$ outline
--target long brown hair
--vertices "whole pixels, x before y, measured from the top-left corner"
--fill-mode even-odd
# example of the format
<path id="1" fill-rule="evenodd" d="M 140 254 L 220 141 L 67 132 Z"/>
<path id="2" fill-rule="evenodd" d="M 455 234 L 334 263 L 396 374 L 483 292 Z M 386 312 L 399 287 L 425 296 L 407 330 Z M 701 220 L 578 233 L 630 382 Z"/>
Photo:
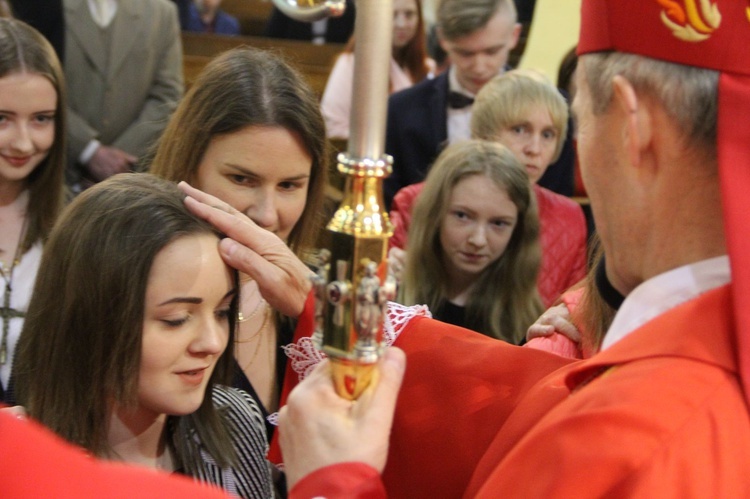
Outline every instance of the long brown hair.
<path id="1" fill-rule="evenodd" d="M 403 47 L 393 50 L 392 56 L 399 66 L 407 71 L 413 83 L 417 83 L 425 79 L 431 71 L 428 61 L 428 56 L 426 42 L 426 38 L 421 0 L 413 0 L 416 6 L 418 21 L 416 31 L 412 39 Z M 344 52 L 353 53 L 355 45 L 355 35 L 351 36 L 345 48 Z"/>
<path id="2" fill-rule="evenodd" d="M 429 172 L 423 189 L 414 208 L 408 236 L 409 244 L 400 297 L 405 305 L 426 304 L 435 311 L 447 300 L 448 284 L 443 261 L 443 252 L 440 242 L 440 225 L 447 212 L 451 191 L 462 179 L 474 175 L 482 175 L 506 192 L 518 210 L 517 224 L 504 253 L 484 270 L 476 282 L 467 302 L 465 317 L 469 328 L 493 337 L 516 343 L 524 336 L 526 330 L 543 311 L 536 287 L 536 281 L 541 259 L 539 240 L 539 223 L 536 205 L 525 171 L 510 150 L 500 144 L 479 140 L 469 140 L 451 145 L 442 152 Z"/>
<path id="3" fill-rule="evenodd" d="M 210 142 L 214 137 L 232 133 L 251 126 L 281 127 L 297 134 L 312 158 L 312 164 L 306 204 L 301 217 L 291 232 L 287 242 L 299 257 L 313 245 L 322 223 L 321 217 L 329 156 L 324 123 L 317 98 L 300 74 L 275 54 L 247 47 L 229 50 L 211 61 L 201 73 L 181 102 L 167 126 L 152 155 L 150 173 L 172 181 L 194 181 L 200 163 Z"/>
<path id="4" fill-rule="evenodd" d="M 21 252 L 25 254 L 37 241 L 46 239 L 63 206 L 65 195 L 64 177 L 65 171 L 66 137 L 65 116 L 66 102 L 64 78 L 59 61 L 52 46 L 39 32 L 22 22 L 14 19 L 0 18 L 0 78 L 14 74 L 23 73 L 39 75 L 47 79 L 53 86 L 57 95 L 57 103 L 55 111 L 54 140 L 47 157 L 33 170 L 26 180 L 29 192 L 29 201 L 27 211 L 28 222 L 26 232 L 21 245 Z"/>
<path id="5" fill-rule="evenodd" d="M 604 251 L 598 236 L 595 232 L 590 241 L 589 259 L 591 265 L 583 282 L 584 288 L 578 306 L 571 311 L 573 322 L 581 331 L 581 350 L 588 356 L 598 351 L 600 347 L 605 334 L 611 325 L 617 310 L 610 306 L 602 296 L 596 284 L 596 275 L 604 257 Z"/>
<path id="6" fill-rule="evenodd" d="M 209 225 L 188 212 L 183 203 L 184 196 L 174 184 L 148 174 L 118 174 L 79 195 L 63 213 L 47 243 L 16 354 L 15 367 L 18 402 L 27 408 L 29 415 L 71 442 L 80 445 L 99 457 L 112 457 L 107 433 L 114 403 L 130 408 L 136 403 L 147 284 L 153 261 L 163 248 L 178 238 L 198 234 L 219 234 Z M 193 415 L 168 418 L 168 429 L 180 424 L 196 430 L 202 444 L 220 465 L 233 462 L 234 453 L 229 436 L 212 402 L 211 392 L 215 384 L 227 384 L 232 374 L 232 350 L 228 347 L 217 361 L 200 408 Z M 196 453 L 195 442 L 168 438 L 167 442 L 176 450 L 175 456 L 188 474 Z M 237 296 L 230 306 L 229 345 L 234 339 Z M 174 430 L 173 435 L 191 433 Z"/>

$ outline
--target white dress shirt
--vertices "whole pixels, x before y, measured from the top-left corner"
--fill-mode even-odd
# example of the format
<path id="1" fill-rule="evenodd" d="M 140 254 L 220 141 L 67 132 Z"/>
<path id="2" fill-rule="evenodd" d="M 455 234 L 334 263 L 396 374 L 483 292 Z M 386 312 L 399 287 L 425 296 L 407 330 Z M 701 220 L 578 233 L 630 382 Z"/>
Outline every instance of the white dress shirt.
<path id="1" fill-rule="evenodd" d="M 473 106 L 468 106 L 461 109 L 454 109 L 449 106 L 447 110 L 447 131 L 449 145 L 459 141 L 466 140 L 471 138 L 471 124 L 472 110 Z M 475 95 L 464 88 L 457 80 L 455 66 L 449 67 L 449 92 L 458 92 L 474 99 Z"/>
<path id="2" fill-rule="evenodd" d="M 106 28 L 112 21 L 116 14 L 118 6 L 117 0 L 88 0 L 88 6 L 95 23 L 102 28 Z"/>
<path id="3" fill-rule="evenodd" d="M 731 282 L 731 274 L 728 256 L 724 255 L 677 268 L 656 276 L 642 283 L 628 295 L 621 306 L 604 338 L 601 350 L 607 349 L 644 324 L 669 310 L 706 292 Z"/>

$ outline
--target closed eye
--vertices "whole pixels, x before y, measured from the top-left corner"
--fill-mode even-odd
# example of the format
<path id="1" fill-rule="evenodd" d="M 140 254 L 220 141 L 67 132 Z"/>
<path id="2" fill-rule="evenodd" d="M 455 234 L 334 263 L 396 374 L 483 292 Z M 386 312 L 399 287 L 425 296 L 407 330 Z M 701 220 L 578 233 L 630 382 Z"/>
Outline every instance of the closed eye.
<path id="1" fill-rule="evenodd" d="M 237 289 L 233 288 L 228 291 L 222 299 L 222 300 L 218 305 L 214 312 L 216 319 L 220 322 L 228 322 L 229 317 L 232 310 L 232 302 L 236 299 L 237 293 Z"/>
<path id="2" fill-rule="evenodd" d="M 181 326 L 185 324 L 189 320 L 189 316 L 179 318 L 175 319 L 162 319 L 162 322 L 171 328 L 176 328 Z"/>
<path id="3" fill-rule="evenodd" d="M 230 309 L 231 308 L 227 307 L 216 311 L 215 315 L 218 320 L 223 322 L 224 321 L 228 320 L 228 319 L 230 315 Z"/>

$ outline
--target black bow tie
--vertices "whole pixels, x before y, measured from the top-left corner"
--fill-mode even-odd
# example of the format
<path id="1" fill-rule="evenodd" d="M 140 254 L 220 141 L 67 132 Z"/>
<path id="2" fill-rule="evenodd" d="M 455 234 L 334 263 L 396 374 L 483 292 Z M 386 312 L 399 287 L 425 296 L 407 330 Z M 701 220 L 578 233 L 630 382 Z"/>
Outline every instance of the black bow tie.
<path id="1" fill-rule="evenodd" d="M 464 94 L 457 92 L 453 91 L 448 94 L 448 106 L 453 109 L 462 109 L 472 105 L 475 99 Z"/>

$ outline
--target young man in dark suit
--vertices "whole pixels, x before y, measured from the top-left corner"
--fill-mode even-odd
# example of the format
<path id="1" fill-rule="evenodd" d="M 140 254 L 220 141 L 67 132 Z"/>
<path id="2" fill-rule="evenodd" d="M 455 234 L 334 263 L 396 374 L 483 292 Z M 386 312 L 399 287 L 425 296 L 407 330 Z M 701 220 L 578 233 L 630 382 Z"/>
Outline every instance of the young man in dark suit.
<path id="1" fill-rule="evenodd" d="M 385 180 L 384 189 L 386 206 L 390 207 L 391 199 L 401 187 L 422 181 L 434 159 L 447 143 L 470 138 L 471 105 L 473 98 L 486 82 L 505 70 L 510 51 L 516 46 L 521 28 L 517 21 L 517 13 L 513 0 L 444 0 L 440 5 L 437 15 L 438 34 L 441 46 L 450 57 L 451 66 L 439 76 L 392 95 L 389 100 L 386 139 L 386 152 L 394 157 L 393 173 Z"/>

